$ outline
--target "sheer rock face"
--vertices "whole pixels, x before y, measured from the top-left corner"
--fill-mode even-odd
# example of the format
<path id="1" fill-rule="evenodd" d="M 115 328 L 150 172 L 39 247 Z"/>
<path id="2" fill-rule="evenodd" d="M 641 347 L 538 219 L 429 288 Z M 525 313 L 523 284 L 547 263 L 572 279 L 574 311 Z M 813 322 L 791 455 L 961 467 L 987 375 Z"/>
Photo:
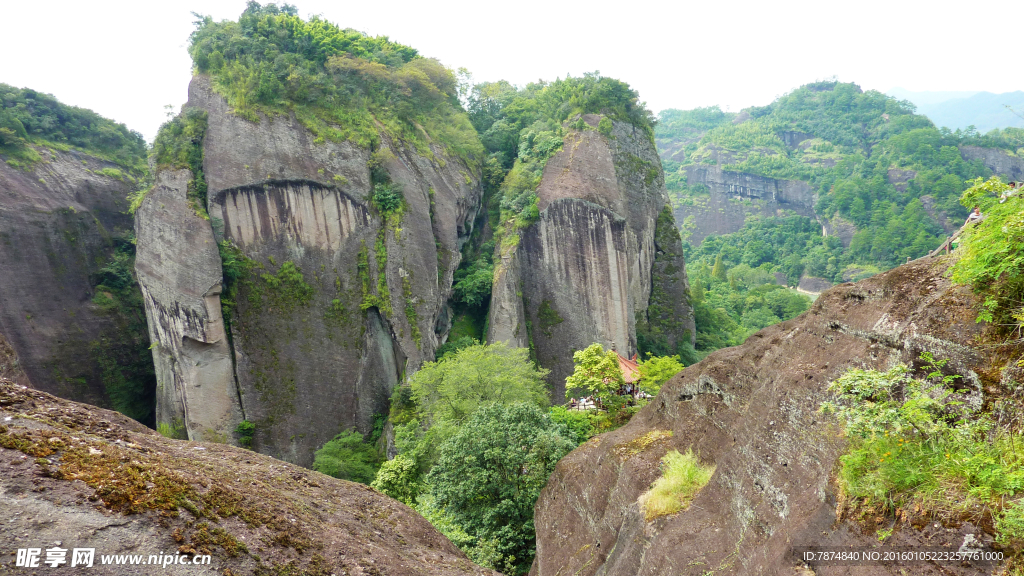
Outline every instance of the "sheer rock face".
<path id="1" fill-rule="evenodd" d="M 38 147 L 43 159 L 22 170 L 0 161 L 0 339 L 6 340 L 18 361 L 18 372 L 38 389 L 69 398 L 109 407 L 93 343 L 117 331 L 113 323 L 93 302 L 95 276 L 115 249 L 112 237 L 131 229 L 131 217 L 126 214 L 129 184 L 99 171 L 118 166 L 74 150 L 60 152 Z"/>
<path id="2" fill-rule="evenodd" d="M 1017 156 L 1011 156 L 1006 151 L 998 149 L 973 146 L 960 146 L 959 150 L 964 160 L 981 160 L 984 165 L 996 174 L 1006 177 L 1014 181 L 1024 180 L 1024 159 Z"/>
<path id="3" fill-rule="evenodd" d="M 56 542 L 67 551 L 66 564 L 54 570 L 41 562 L 35 573 L 57 574 L 70 570 L 73 548 L 95 548 L 94 565 L 86 571 L 94 574 L 163 573 L 174 575 L 280 574 L 499 575 L 474 565 L 455 546 L 410 508 L 363 485 L 339 480 L 236 447 L 168 439 L 117 413 L 67 401 L 0 379 L 0 504 L 6 516 L 0 527 L 0 572 L 18 572 L 14 550 L 30 547 L 50 548 Z M 151 555 L 191 558 L 209 553 L 210 564 L 174 564 L 135 572 L 122 565 L 102 564 L 101 555 L 141 555 L 144 565 Z"/>
<path id="4" fill-rule="evenodd" d="M 709 234 L 728 234 L 741 229 L 747 217 L 752 215 L 775 216 L 786 210 L 815 219 L 814 207 L 817 197 L 808 183 L 797 180 L 784 180 L 725 170 L 718 166 L 698 164 L 686 166 L 687 184 L 691 187 L 704 186 L 708 197 L 698 196 L 695 202 L 674 207 L 674 215 L 692 244 L 699 245 Z"/>
<path id="5" fill-rule="evenodd" d="M 538 191 L 540 219 L 521 232 L 520 246 L 498 265 L 491 305 L 488 341 L 508 341 L 519 346 L 532 346 L 540 365 L 551 370 L 552 398 L 564 399 L 564 380 L 573 370 L 572 353 L 597 342 L 628 357 L 636 353 L 636 318 L 645 320 L 653 285 L 667 279 L 653 276 L 655 255 L 655 231 L 659 214 L 668 203 L 659 158 L 647 136 L 629 124 L 614 121 L 611 139 L 594 130 L 569 133 L 562 150 L 548 161 Z M 688 326 L 692 345 L 693 331 L 692 311 L 686 299 L 685 267 L 679 250 L 672 274 L 682 273 L 680 321 Z M 590 114 L 583 119 L 594 128 L 601 117 Z"/>
<path id="6" fill-rule="evenodd" d="M 200 419 L 185 413 L 183 423 L 191 439 L 207 427 L 231 441 L 234 429 L 243 418 L 255 423 L 255 450 L 307 466 L 316 450 L 340 431 L 354 427 L 367 434 L 372 429 L 374 414 L 384 413 L 393 386 L 428 360 L 447 335 L 447 302 L 462 243 L 468 236 L 482 196 L 477 171 L 433 148 L 429 158 L 383 135 L 375 159 L 406 199 L 401 220 L 387 225 L 371 205 L 371 151 L 348 142 L 319 142 L 292 116 L 262 117 L 257 124 L 232 114 L 225 100 L 211 90 L 209 78 L 198 76 L 191 82 L 188 105 L 208 112 L 208 124 L 203 141 L 209 215 L 201 247 L 172 239 L 148 247 L 150 261 L 195 259 L 194 249 L 211 252 L 195 262 L 204 280 L 204 312 L 161 321 L 159 306 L 150 309 L 150 321 L 178 327 L 156 353 L 162 391 L 174 380 L 177 397 L 161 395 L 160 421 L 173 425 L 174 411 L 163 405 L 190 403 L 188 396 L 201 389 L 220 398 L 221 409 Z M 234 370 L 190 373 L 171 341 L 184 339 L 190 319 L 202 318 L 202 325 L 219 326 L 221 265 L 216 242 L 228 240 L 251 263 L 249 273 L 239 281 L 233 310 L 226 323 L 225 350 L 217 344 L 216 362 L 225 355 L 234 362 Z M 153 292 L 166 292 L 174 302 L 183 269 L 161 278 L 151 276 Z M 186 205 L 178 205 L 172 218 L 191 221 L 195 216 Z M 151 223 L 144 214 L 137 221 L 140 237 Z M 296 270 L 302 275 L 299 283 L 287 278 Z M 227 407 L 238 399 L 238 411 Z M 147 197 L 144 208 L 157 202 Z"/>
<path id="7" fill-rule="evenodd" d="M 157 376 L 157 421 L 182 432 L 185 427 L 189 439 L 223 441 L 231 436 L 234 429 L 243 418 L 233 372 L 231 351 L 221 314 L 220 297 L 222 286 L 221 258 L 209 222 L 197 215 L 187 202 L 187 187 L 192 176 L 189 170 L 165 170 L 158 173 L 156 183 L 136 213 L 137 225 L 137 247 L 136 270 L 143 292 Z"/>
<path id="8" fill-rule="evenodd" d="M 923 259 L 855 284 L 843 284 L 825 292 L 805 315 L 760 331 L 741 346 L 719 350 L 668 381 L 654 400 L 621 429 L 591 439 L 560 462 L 536 504 L 537 554 L 532 575 L 570 574 L 620 576 L 701 573 L 706 570 L 734 574 L 783 574 L 798 566 L 788 554 L 791 546 L 877 546 L 877 535 L 836 517 L 837 493 L 831 479 L 844 448 L 837 421 L 818 412 L 829 382 L 853 366 L 886 370 L 898 361 L 921 368 L 915 360 L 923 350 L 949 361 L 946 371 L 964 375 L 967 402 L 983 402 L 983 380 L 999 370 L 978 345 L 981 328 L 975 322 L 975 298 L 968 288 L 952 286 L 945 275 L 946 263 L 938 259 Z M 672 449 L 693 452 L 717 467 L 709 484 L 699 492 L 687 510 L 646 522 L 637 500 L 660 475 L 659 460 Z M 918 531 L 900 524 L 889 545 L 958 547 L 970 531 L 987 543 L 992 539 L 971 526 Z M 887 567 L 865 567 L 863 574 L 890 574 Z M 840 566 L 818 574 L 846 574 Z M 982 567 L 955 573 L 989 573 Z"/>

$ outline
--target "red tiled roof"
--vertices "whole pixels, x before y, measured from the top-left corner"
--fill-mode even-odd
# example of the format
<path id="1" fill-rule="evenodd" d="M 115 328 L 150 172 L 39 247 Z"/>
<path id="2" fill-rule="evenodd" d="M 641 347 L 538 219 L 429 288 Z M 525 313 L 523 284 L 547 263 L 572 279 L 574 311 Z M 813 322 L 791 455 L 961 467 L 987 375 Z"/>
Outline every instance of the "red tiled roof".
<path id="1" fill-rule="evenodd" d="M 625 358 L 616 352 L 618 359 L 620 370 L 626 383 L 631 384 L 640 380 L 641 376 L 639 370 L 639 366 L 636 360 L 636 356 L 631 360 Z"/>

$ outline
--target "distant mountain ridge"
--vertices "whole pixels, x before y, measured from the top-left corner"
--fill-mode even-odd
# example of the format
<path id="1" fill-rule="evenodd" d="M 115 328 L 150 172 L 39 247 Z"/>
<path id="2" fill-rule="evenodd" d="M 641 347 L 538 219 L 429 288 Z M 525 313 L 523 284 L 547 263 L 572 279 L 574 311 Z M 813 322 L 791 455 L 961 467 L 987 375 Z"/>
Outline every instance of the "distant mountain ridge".
<path id="1" fill-rule="evenodd" d="M 886 93 L 902 100 L 908 100 L 916 106 L 918 113 L 927 116 L 938 127 L 945 127 L 964 130 L 973 125 L 979 132 L 984 133 L 997 128 L 1024 127 L 1024 118 L 1016 115 L 1006 108 L 1007 104 L 1019 112 L 1024 111 L 1024 91 L 1019 91 L 996 94 L 989 92 L 914 92 L 899 88 L 894 88 Z"/>

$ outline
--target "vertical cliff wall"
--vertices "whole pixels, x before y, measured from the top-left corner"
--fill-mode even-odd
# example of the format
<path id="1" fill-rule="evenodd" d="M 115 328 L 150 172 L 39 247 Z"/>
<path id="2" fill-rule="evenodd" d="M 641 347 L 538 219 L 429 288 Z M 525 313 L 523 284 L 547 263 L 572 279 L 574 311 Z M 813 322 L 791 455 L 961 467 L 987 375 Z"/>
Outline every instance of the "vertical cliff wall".
<path id="1" fill-rule="evenodd" d="M 708 235 L 733 233 L 741 229 L 747 217 L 755 215 L 768 216 L 781 215 L 788 211 L 810 218 L 816 218 L 814 207 L 817 197 L 808 183 L 797 180 L 781 180 L 744 173 L 724 170 L 719 166 L 696 164 L 685 167 L 687 183 L 691 190 L 700 191 L 674 207 L 674 215 L 693 245 L 699 245 Z"/>
<path id="2" fill-rule="evenodd" d="M 124 316 L 102 304 L 111 302 L 98 287 L 104 269 L 120 246 L 125 247 L 133 223 L 126 211 L 131 179 L 117 165 L 74 150 L 60 151 L 38 146 L 42 160 L 20 166 L 0 161 L 0 340 L 6 340 L 18 359 L 18 368 L 36 388 L 66 398 L 106 407 L 114 407 L 106 384 L 131 369 L 132 355 L 146 349 L 144 326 L 135 332 L 124 324 Z M 151 391 L 152 374 L 139 376 Z M 131 415 L 146 421 L 148 415 L 140 411 Z"/>
<path id="3" fill-rule="evenodd" d="M 138 255 L 136 261 L 136 270 L 143 292 L 157 377 L 157 422 L 168 426 L 180 438 L 223 442 L 229 439 L 242 417 L 239 395 L 234 379 L 230 347 L 221 313 L 220 297 L 222 286 L 221 260 L 209 221 L 197 215 L 187 200 L 187 188 L 193 176 L 189 170 L 165 170 L 158 173 L 156 183 L 136 213 Z"/>
<path id="4" fill-rule="evenodd" d="M 479 172 L 435 147 L 424 153 L 382 134 L 376 151 L 343 142 L 319 141 L 292 116 L 262 117 L 255 123 L 232 114 L 225 100 L 213 92 L 208 78 L 198 75 L 191 83 L 187 106 L 207 112 L 207 125 L 202 144 L 210 221 L 204 220 L 188 207 L 181 186 L 173 218 L 199 224 L 203 237 L 145 247 L 147 261 L 195 261 L 188 269 L 163 277 L 139 273 L 150 293 L 166 292 L 173 303 L 184 295 L 193 303 L 161 320 L 161 305 L 149 305 L 151 324 L 172 326 L 158 347 L 161 390 L 174 390 L 160 396 L 162 418 L 180 418 L 190 437 L 207 428 L 230 440 L 235 427 L 243 418 L 256 424 L 255 449 L 304 466 L 311 463 L 314 451 L 342 430 L 354 427 L 365 433 L 372 429 L 374 414 L 384 413 L 393 386 L 428 360 L 447 333 L 447 302 L 461 244 L 468 235 L 480 203 Z M 221 324 L 222 274 L 218 246 L 220 242 L 237 257 L 245 269 L 227 304 L 231 314 Z M 383 177 L 405 197 L 400 211 L 384 215 L 370 202 L 374 185 Z M 173 342 L 186 338 L 202 343 L 203 358 L 226 369 L 191 373 L 183 363 L 191 353 Z M 179 412 L 209 390 L 220 400 L 217 408 L 201 415 Z M 160 225 L 153 215 L 158 198 L 151 192 L 138 219 L 140 239 L 147 227 Z M 194 286 L 177 288 L 185 274 L 199 275 Z M 234 361 L 230 371 L 223 358 Z"/>
<path id="5" fill-rule="evenodd" d="M 614 122 L 611 134 L 606 136 L 595 130 L 571 131 L 565 138 L 564 148 L 548 161 L 537 191 L 540 218 L 521 232 L 521 242 L 513 254 L 506 254 L 497 268 L 491 306 L 488 339 L 530 346 L 540 364 L 551 370 L 552 398 L 564 399 L 564 379 L 573 371 L 572 353 L 595 342 L 629 357 L 637 352 L 637 321 L 648 323 L 647 311 L 653 287 L 670 284 L 680 304 L 669 313 L 678 325 L 678 335 L 692 345 L 693 327 L 681 251 L 672 246 L 660 252 L 675 263 L 671 271 L 653 266 L 659 250 L 655 242 L 657 222 L 668 201 L 657 152 L 646 134 L 626 123 Z M 583 120 L 592 128 L 598 126 L 599 115 L 586 115 Z"/>
<path id="6" fill-rule="evenodd" d="M 1003 150 L 973 146 L 959 146 L 960 154 L 964 160 L 981 160 L 984 165 L 998 175 L 1004 176 L 1014 181 L 1024 179 L 1024 158 L 1013 156 Z"/>

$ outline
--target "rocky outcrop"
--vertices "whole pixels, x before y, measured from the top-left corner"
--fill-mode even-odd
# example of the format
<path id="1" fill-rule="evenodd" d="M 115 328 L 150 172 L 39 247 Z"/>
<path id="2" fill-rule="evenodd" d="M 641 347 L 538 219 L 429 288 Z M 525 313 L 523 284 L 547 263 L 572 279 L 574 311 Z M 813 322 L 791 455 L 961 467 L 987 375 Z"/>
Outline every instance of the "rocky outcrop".
<path id="1" fill-rule="evenodd" d="M 488 340 L 531 346 L 540 365 L 551 370 L 552 399 L 564 398 L 564 380 L 573 370 L 572 353 L 596 342 L 627 356 L 637 353 L 637 317 L 645 320 L 653 286 L 670 285 L 682 306 L 666 311 L 679 330 L 677 338 L 693 341 L 693 317 L 686 298 L 686 283 L 681 251 L 671 246 L 655 247 L 657 219 L 667 203 L 659 157 L 647 136 L 629 124 L 614 122 L 610 138 L 595 130 L 573 131 L 566 136 L 564 148 L 548 161 L 537 191 L 541 218 L 521 232 L 519 248 L 504 257 L 496 271 L 490 311 Z M 671 254 L 672 264 L 655 270 L 655 255 L 659 252 Z M 600 116 L 590 115 L 583 117 L 589 126 L 596 127 Z"/>
<path id="2" fill-rule="evenodd" d="M 885 369 L 897 362 L 913 363 L 923 350 L 950 360 L 947 369 L 964 376 L 964 393 L 970 402 L 982 402 L 989 386 L 998 385 L 999 371 L 978 345 L 981 328 L 975 321 L 976 298 L 967 287 L 952 286 L 945 275 L 945 261 L 925 258 L 861 282 L 837 286 L 819 297 L 810 312 L 757 333 L 741 346 L 717 351 L 667 382 L 658 396 L 623 428 L 591 439 L 560 462 L 536 504 L 537 556 L 531 575 L 544 576 L 557 574 L 602 575 L 733 573 L 737 574 L 784 574 L 799 566 L 789 554 L 791 547 L 806 545 L 840 547 L 878 545 L 878 538 L 847 520 L 837 519 L 837 492 L 831 478 L 845 445 L 833 420 L 818 413 L 829 382 L 851 367 Z M 659 475 L 659 459 L 669 450 L 692 451 L 717 468 L 710 482 L 683 512 L 646 521 L 636 501 Z M 975 526 L 945 527 L 930 527 L 922 532 L 900 522 L 889 544 L 908 546 L 942 545 L 956 549 L 970 532 L 987 545 L 992 539 Z M 865 574 L 923 573 L 912 567 L 865 567 Z M 957 568 L 959 574 L 988 574 L 989 567 Z M 1018 367 L 1015 374 L 1004 375 L 1004 383 L 1022 376 Z M 838 567 L 817 574 L 846 573 Z"/>
<path id="3" fill-rule="evenodd" d="M 800 291 L 812 294 L 819 294 L 832 287 L 833 283 L 827 279 L 813 276 L 803 275 L 800 279 L 797 287 Z"/>
<path id="4" fill-rule="evenodd" d="M 916 170 L 903 170 L 895 168 L 890 168 L 887 172 L 887 181 L 895 187 L 897 191 L 902 192 L 906 191 L 909 182 L 918 176 Z"/>
<path id="5" fill-rule="evenodd" d="M 38 147 L 42 159 L 19 168 L 0 160 L 0 338 L 7 341 L 18 359 L 18 366 L 34 387 L 60 396 L 108 407 L 112 405 L 103 381 L 104 362 L 114 361 L 119 343 L 132 341 L 111 316 L 94 303 L 98 273 L 133 226 L 127 212 L 127 196 L 131 189 L 130 178 L 116 165 L 75 150 L 59 151 Z"/>
<path id="6" fill-rule="evenodd" d="M 839 238 L 845 248 L 849 247 L 857 230 L 854 223 L 843 218 L 838 213 L 833 215 L 830 219 L 825 218 L 821 218 L 823 229 L 823 237 L 834 236 Z"/>
<path id="7" fill-rule="evenodd" d="M 960 146 L 959 149 L 964 161 L 979 160 L 988 168 L 998 175 L 1004 176 L 1013 181 L 1024 180 L 1024 158 L 1011 155 L 1001 149 L 972 146 Z"/>
<path id="8" fill-rule="evenodd" d="M 33 574 L 59 574 L 70 570 L 73 548 L 94 548 L 93 566 L 86 571 L 97 574 L 162 573 L 176 575 L 331 574 L 448 575 L 498 575 L 476 566 L 414 510 L 365 486 L 336 479 L 242 449 L 217 444 L 169 440 L 119 414 L 71 402 L 0 380 L 0 506 L 6 513 L 0 528 L 0 547 L 7 552 L 0 560 L 0 572 L 18 572 L 14 550 L 33 547 L 66 549 L 65 565 L 53 569 L 40 562 Z M 110 555 L 139 555 L 143 567 L 107 564 L 101 558 Z M 210 554 L 210 563 L 193 565 L 192 560 Z M 167 559 L 175 564 L 151 566 Z"/>
<path id="9" fill-rule="evenodd" d="M 179 237 L 140 246 L 140 260 L 164 264 L 171 272 L 139 275 L 148 293 L 168 295 L 161 302 L 147 300 L 151 324 L 171 326 L 156 350 L 161 390 L 176 390 L 160 396 L 161 421 L 172 425 L 179 406 L 203 402 L 210 410 L 184 413 L 182 422 L 190 439 L 205 438 L 200 431 L 209 429 L 228 442 L 241 419 L 255 423 L 254 449 L 293 462 L 309 466 L 315 450 L 342 430 L 353 428 L 369 433 L 376 414 L 385 414 L 392 387 L 429 359 L 447 334 L 447 302 L 462 243 L 468 236 L 481 199 L 478 171 L 434 146 L 426 154 L 383 135 L 375 151 L 347 142 L 318 141 L 294 116 L 261 117 L 258 123 L 233 115 L 225 100 L 211 89 L 209 78 L 198 76 L 191 81 L 188 106 L 208 113 L 203 146 L 209 222 L 188 209 L 180 177 L 161 173 L 161 178 L 176 180 L 177 199 L 174 209 L 150 192 L 137 220 L 140 239 L 167 219 L 190 224 L 177 226 Z M 237 253 L 247 269 L 229 303 L 230 315 L 220 322 L 222 270 L 217 244 L 221 242 Z M 370 203 L 372 189 L 383 177 L 401 192 L 404 199 L 401 215 L 386 220 Z M 193 374 L 184 359 L 193 359 L 209 368 Z M 206 402 L 207 394 L 221 398 L 217 403 Z M 198 235 L 186 237 L 194 223 Z M 187 337 L 191 352 L 179 343 Z"/>
<path id="10" fill-rule="evenodd" d="M 797 180 L 782 180 L 725 170 L 715 165 L 695 164 L 684 167 L 688 188 L 700 190 L 702 194 L 693 196 L 692 201 L 674 205 L 674 215 L 677 222 L 681 223 L 690 243 L 698 245 L 709 235 L 737 232 L 749 216 L 758 215 L 768 217 L 782 215 L 789 212 L 816 219 L 814 208 L 817 197 L 808 183 Z"/>
<path id="11" fill-rule="evenodd" d="M 30 385 L 29 381 L 22 368 L 18 359 L 17 354 L 1 333 L 0 335 L 0 378 L 4 378 L 21 385 Z"/>
<path id="12" fill-rule="evenodd" d="M 192 174 L 187 170 L 166 170 L 158 173 L 156 183 L 136 213 L 137 225 L 137 250 L 136 269 L 143 292 L 157 376 L 157 422 L 171 427 L 179 436 L 200 441 L 227 441 L 243 418 L 238 391 L 234 381 L 233 361 L 221 310 L 220 296 L 222 288 L 221 260 L 209 221 L 199 217 L 188 203 L 187 190 Z"/>
<path id="13" fill-rule="evenodd" d="M 779 138 L 783 141 L 786 146 L 792 149 L 798 148 L 801 143 L 807 140 L 813 139 L 815 137 L 813 134 L 797 131 L 779 131 L 778 134 Z"/>

